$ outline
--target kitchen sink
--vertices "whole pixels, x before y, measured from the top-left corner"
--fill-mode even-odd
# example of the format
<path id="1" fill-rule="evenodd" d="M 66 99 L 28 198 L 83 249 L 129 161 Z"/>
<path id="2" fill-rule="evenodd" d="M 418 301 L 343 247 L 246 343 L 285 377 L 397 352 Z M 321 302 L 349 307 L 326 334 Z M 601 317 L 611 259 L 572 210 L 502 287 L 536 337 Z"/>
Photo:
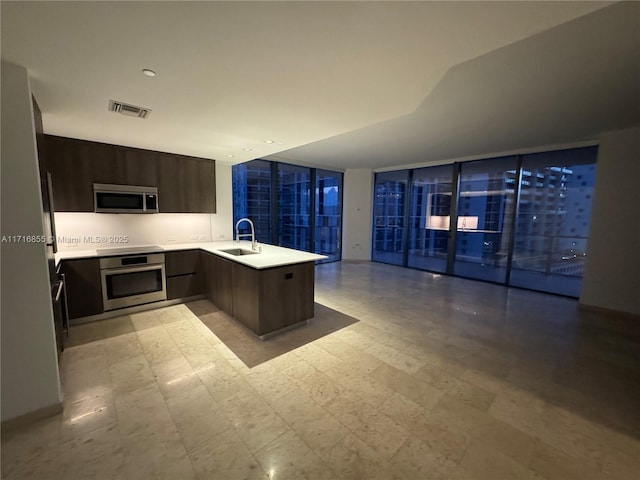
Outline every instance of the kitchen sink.
<path id="1" fill-rule="evenodd" d="M 236 256 L 250 255 L 260 253 L 255 251 L 238 248 L 233 248 L 235 249 L 223 249 L 219 251 L 221 252 Z"/>

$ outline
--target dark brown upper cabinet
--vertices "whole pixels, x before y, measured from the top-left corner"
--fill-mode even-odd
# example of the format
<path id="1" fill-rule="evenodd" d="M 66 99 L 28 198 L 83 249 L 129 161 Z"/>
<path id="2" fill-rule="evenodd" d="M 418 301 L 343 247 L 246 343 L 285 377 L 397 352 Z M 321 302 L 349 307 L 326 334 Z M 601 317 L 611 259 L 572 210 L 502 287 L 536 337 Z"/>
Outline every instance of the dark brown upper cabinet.
<path id="1" fill-rule="evenodd" d="M 158 203 L 160 213 L 216 213 L 215 176 L 215 161 L 199 158 L 61 137 L 46 135 L 47 167 L 52 176 L 55 211 L 88 212 L 94 211 L 93 198 L 93 183 L 148 186 L 158 187 Z"/>
<path id="2" fill-rule="evenodd" d="M 178 155 L 162 154 L 158 159 L 158 193 L 159 209 L 161 213 L 216 213 L 215 165 L 214 161 Z"/>

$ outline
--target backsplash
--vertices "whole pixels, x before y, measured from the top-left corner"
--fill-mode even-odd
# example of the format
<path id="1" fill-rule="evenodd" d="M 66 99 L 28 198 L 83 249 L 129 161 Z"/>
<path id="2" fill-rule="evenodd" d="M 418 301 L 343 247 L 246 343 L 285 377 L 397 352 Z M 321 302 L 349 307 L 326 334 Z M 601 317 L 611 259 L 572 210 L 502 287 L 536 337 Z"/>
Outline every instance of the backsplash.
<path id="1" fill-rule="evenodd" d="M 228 220 L 221 216 L 214 214 L 106 214 L 57 212 L 55 218 L 58 251 L 93 249 L 108 247 L 168 244 L 174 243 L 209 242 L 215 240 L 230 239 Z"/>

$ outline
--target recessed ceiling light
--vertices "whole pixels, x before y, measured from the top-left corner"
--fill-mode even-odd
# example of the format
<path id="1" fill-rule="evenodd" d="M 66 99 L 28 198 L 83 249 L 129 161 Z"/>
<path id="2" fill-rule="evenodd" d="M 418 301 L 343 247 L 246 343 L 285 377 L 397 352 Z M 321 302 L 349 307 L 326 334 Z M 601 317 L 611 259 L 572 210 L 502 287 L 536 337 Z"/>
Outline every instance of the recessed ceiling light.
<path id="1" fill-rule="evenodd" d="M 151 77 L 155 77 L 156 75 L 156 74 L 153 70 L 147 69 L 143 69 L 142 71 L 146 76 Z"/>
<path id="2" fill-rule="evenodd" d="M 248 152 L 253 150 L 251 149 L 253 148 L 247 147 L 245 148 L 243 148 L 243 150 Z"/>
<path id="3" fill-rule="evenodd" d="M 232 158 L 235 156 L 232 154 L 228 154 L 227 157 Z"/>
<path id="4" fill-rule="evenodd" d="M 265 143 L 270 144 L 274 143 L 274 140 L 272 140 L 268 139 L 264 141 Z"/>

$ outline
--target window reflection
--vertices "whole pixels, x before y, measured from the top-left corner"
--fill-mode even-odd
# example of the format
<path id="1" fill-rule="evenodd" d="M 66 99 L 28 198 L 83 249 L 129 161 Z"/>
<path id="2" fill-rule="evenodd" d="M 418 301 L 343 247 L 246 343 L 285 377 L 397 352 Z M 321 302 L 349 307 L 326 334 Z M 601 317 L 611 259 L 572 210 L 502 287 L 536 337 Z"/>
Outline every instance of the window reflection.
<path id="1" fill-rule="evenodd" d="M 511 278 L 512 285 L 575 296 L 579 296 L 586 257 L 593 189 L 595 180 L 597 148 L 586 148 L 527 155 L 523 156 L 522 175 Z"/>
<path id="2" fill-rule="evenodd" d="M 372 256 L 374 260 L 398 265 L 403 264 L 404 235 L 405 199 L 408 183 L 408 170 L 407 171 L 376 173 L 374 207 L 374 242 Z"/>

